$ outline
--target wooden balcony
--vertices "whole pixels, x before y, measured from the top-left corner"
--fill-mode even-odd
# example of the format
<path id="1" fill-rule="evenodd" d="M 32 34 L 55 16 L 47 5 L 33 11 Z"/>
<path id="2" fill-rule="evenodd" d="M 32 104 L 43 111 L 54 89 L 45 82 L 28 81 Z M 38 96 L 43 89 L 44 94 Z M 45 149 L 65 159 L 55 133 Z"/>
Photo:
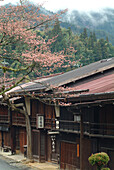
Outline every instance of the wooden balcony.
<path id="1" fill-rule="evenodd" d="M 83 123 L 84 135 L 92 136 L 103 137 L 114 138 L 114 124 L 99 123 L 95 123 L 85 122 Z M 59 130 L 62 131 L 71 133 L 75 133 L 80 134 L 80 122 L 77 122 L 65 120 L 60 120 L 59 127 L 60 127 Z"/>
<path id="2" fill-rule="evenodd" d="M 109 137 L 113 137 L 114 139 L 114 124 L 106 123 L 94 123 L 84 122 L 84 133 L 86 134 L 90 134 L 92 136 L 100 136 Z"/>
<path id="3" fill-rule="evenodd" d="M 9 124 L 10 123 L 10 119 L 8 115 L 0 115 L 0 124 Z"/>
<path id="4" fill-rule="evenodd" d="M 32 127 L 36 127 L 36 117 L 33 117 L 29 120 L 31 120 L 31 125 Z"/>
<path id="5" fill-rule="evenodd" d="M 52 119 L 48 118 L 46 119 L 45 120 L 45 128 L 50 129 L 55 129 L 55 119 Z"/>
<path id="6" fill-rule="evenodd" d="M 17 117 L 13 117 L 12 121 L 12 125 L 22 126 L 26 126 L 25 117 L 23 116 L 24 117 L 19 116 Z"/>

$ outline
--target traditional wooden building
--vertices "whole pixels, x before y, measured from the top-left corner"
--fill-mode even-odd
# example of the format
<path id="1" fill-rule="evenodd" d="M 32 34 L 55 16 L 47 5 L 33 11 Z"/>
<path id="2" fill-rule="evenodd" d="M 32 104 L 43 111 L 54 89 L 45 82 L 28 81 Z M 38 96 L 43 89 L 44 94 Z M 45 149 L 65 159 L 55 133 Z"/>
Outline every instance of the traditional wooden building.
<path id="1" fill-rule="evenodd" d="M 114 74 L 113 70 L 114 66 L 114 58 L 106 60 L 103 60 L 63 74 L 45 78 L 39 79 L 33 82 L 27 83 L 10 91 L 12 98 L 17 97 L 12 101 L 20 107 L 24 107 L 21 104 L 25 105 L 29 115 L 31 123 L 32 131 L 32 137 L 33 157 L 41 162 L 50 161 L 60 163 L 61 169 L 79 169 L 88 170 L 93 168 L 89 165 L 88 158 L 91 153 L 102 151 L 107 151 L 111 159 L 109 165 L 113 170 L 114 148 L 114 118 L 113 114 L 114 108 L 113 102 L 114 96 Z M 25 120 L 22 114 L 10 111 L 10 128 L 9 132 L 12 139 L 13 143 L 10 142 L 6 145 L 11 145 L 15 152 L 18 148 L 21 152 L 25 152 L 23 146 L 27 144 L 25 124 Z M 67 97 L 65 100 L 66 105 L 62 106 L 53 104 L 52 100 L 54 97 L 51 96 L 53 92 L 50 87 L 51 86 L 58 87 L 62 86 L 67 87 L 76 87 L 77 93 L 71 97 Z M 49 95 L 48 97 L 44 95 L 43 100 L 34 99 L 30 98 L 30 94 L 36 96 L 36 97 L 43 94 L 48 91 Z M 56 98 L 59 103 L 63 100 L 61 97 Z M 0 116 L 2 113 L 0 109 Z"/>
<path id="2" fill-rule="evenodd" d="M 17 150 L 17 152 L 21 152 L 24 153 L 24 145 L 27 144 L 26 137 L 25 121 L 25 117 L 22 114 L 12 111 L 9 108 L 5 103 L 1 103 L 0 106 L 0 145 L 4 150 L 5 151 L 11 150 L 13 155 Z M 19 102 L 23 99 L 19 100 L 21 99 L 17 97 L 15 98 L 11 98 L 12 102 Z"/>
<path id="3" fill-rule="evenodd" d="M 9 134 L 10 120 L 10 116 L 8 110 L 8 108 L 6 104 L 2 104 L 1 102 L 0 107 L 0 146 L 2 147 L 6 147 L 4 146 L 10 147 L 10 138 L 9 136 L 10 132 Z"/>
<path id="4" fill-rule="evenodd" d="M 61 140 L 60 138 L 61 144 L 61 169 L 82 169 L 87 170 L 92 169 L 88 161 L 88 157 L 93 153 L 104 151 L 109 154 L 110 160 L 109 165 L 110 169 L 114 169 L 114 163 L 113 165 L 114 155 L 114 114 L 113 116 L 114 110 L 114 72 L 112 71 L 109 73 L 102 73 L 102 75 L 98 75 L 91 80 L 91 78 L 85 80 L 81 80 L 81 82 L 77 82 L 76 87 L 80 89 L 88 88 L 89 92 L 84 93 L 86 94 L 81 94 L 71 98 L 67 99 L 70 102 L 72 102 L 72 106 L 68 107 L 61 107 L 59 123 L 60 126 L 59 131 L 61 135 Z"/>

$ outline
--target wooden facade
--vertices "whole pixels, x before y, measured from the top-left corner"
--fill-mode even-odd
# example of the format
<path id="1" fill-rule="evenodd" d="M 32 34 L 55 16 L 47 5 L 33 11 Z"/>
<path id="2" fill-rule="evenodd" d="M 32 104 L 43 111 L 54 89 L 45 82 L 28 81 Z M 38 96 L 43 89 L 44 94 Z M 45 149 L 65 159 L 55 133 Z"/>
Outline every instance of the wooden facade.
<path id="1" fill-rule="evenodd" d="M 32 134 L 33 152 L 33 157 L 39 160 L 39 162 L 52 161 L 58 162 L 59 152 L 59 140 L 58 135 L 55 140 L 56 140 L 55 149 L 54 153 L 53 151 L 52 153 L 52 136 L 47 132 L 51 130 L 51 129 L 55 129 L 55 111 L 54 106 L 47 105 L 42 103 L 37 100 L 31 100 L 31 122 L 33 118 L 35 120 L 34 123 L 32 130 Z M 38 129 L 37 126 L 37 115 L 43 115 L 44 117 L 44 128 Z"/>
<path id="2" fill-rule="evenodd" d="M 33 157 L 41 162 L 50 161 L 58 162 L 59 152 L 59 140 L 58 136 L 56 139 L 55 150 L 56 151 L 52 152 L 52 138 L 50 134 L 47 132 L 53 128 L 55 129 L 55 108 L 48 105 L 42 103 L 37 100 L 31 100 L 30 103 L 30 111 L 31 111 L 30 115 L 30 119 L 32 131 L 32 146 Z M 13 111 L 8 111 L 8 107 L 3 105 L 0 105 L 0 146 L 3 147 L 10 148 L 12 151 L 12 153 L 19 152 L 24 153 L 24 145 L 27 145 L 26 126 L 25 118 L 23 114 Z M 38 129 L 37 124 L 37 115 L 43 115 L 44 117 L 44 127 L 40 129 Z M 17 100 L 16 103 L 18 103 Z M 21 101 L 20 101 L 18 102 L 23 102 Z"/>
<path id="3" fill-rule="evenodd" d="M 84 107 L 80 108 L 83 115 L 83 152 L 82 159 L 83 169 L 86 170 L 92 169 L 93 168 L 89 165 L 88 158 L 92 153 L 103 152 L 103 151 L 109 154 L 110 160 L 109 165 L 110 169 L 114 169 L 114 163 L 113 165 L 114 155 L 114 117 L 113 113 L 114 111 L 114 107 L 113 103 L 111 104 L 102 105 L 102 107 L 98 105 L 99 106 Z M 80 163 L 79 165 L 80 159 L 80 154 L 82 153 L 76 154 L 79 152 L 77 146 L 80 145 L 80 122 L 78 122 L 74 120 L 75 114 L 76 113 L 81 111 L 77 109 L 73 109 L 73 112 L 69 111 L 65 108 L 61 108 L 61 116 L 59 121 L 60 123 L 60 129 L 59 129 L 61 136 L 60 142 L 61 144 L 61 159 L 60 163 L 61 169 L 80 169 Z"/>
<path id="4" fill-rule="evenodd" d="M 60 107 L 60 113 L 59 117 L 56 117 L 56 110 L 54 106 L 47 105 L 42 103 L 37 100 L 31 100 L 31 112 L 30 116 L 32 131 L 32 147 L 33 157 L 40 162 L 46 162 L 44 161 L 60 163 L 60 168 L 69 170 L 80 169 L 80 145 L 84 144 L 83 145 L 83 151 L 82 160 L 83 170 L 95 170 L 90 165 L 88 161 L 88 157 L 93 153 L 100 152 L 102 151 L 107 152 L 110 158 L 109 166 L 112 170 L 114 167 L 113 163 L 114 157 L 114 114 L 113 116 L 114 107 L 113 103 L 100 104 L 94 105 L 94 103 L 90 105 L 84 105 L 71 107 Z M 19 151 L 24 153 L 24 147 L 27 143 L 26 134 L 25 119 L 23 115 L 19 113 L 13 112 L 15 111 L 9 112 L 7 106 L 1 105 L 0 114 L 1 117 L 0 122 L 1 131 L 0 132 L 0 146 L 11 148 L 13 152 Z M 80 144 L 80 121 L 76 119 L 76 115 L 80 113 L 80 111 L 83 117 L 83 140 Z M 37 115 L 44 115 L 44 128 L 37 128 Z M 59 122 L 59 129 L 56 129 L 56 120 L 60 121 Z M 7 127 L 5 130 L 1 127 Z M 54 143 L 54 151 L 53 148 L 53 141 Z"/>
<path id="5" fill-rule="evenodd" d="M 0 146 L 3 147 L 7 147 L 5 146 L 10 147 L 11 142 L 10 131 L 10 114 L 8 110 L 8 107 L 5 105 L 0 105 Z"/>
<path id="6" fill-rule="evenodd" d="M 22 114 L 12 111 L 8 108 L 8 106 L 1 104 L 0 107 L 0 146 L 6 150 L 11 150 L 13 154 L 17 152 L 21 152 L 24 153 L 24 145 L 28 144 L 27 143 L 26 134 L 25 122 L 25 118 Z"/>

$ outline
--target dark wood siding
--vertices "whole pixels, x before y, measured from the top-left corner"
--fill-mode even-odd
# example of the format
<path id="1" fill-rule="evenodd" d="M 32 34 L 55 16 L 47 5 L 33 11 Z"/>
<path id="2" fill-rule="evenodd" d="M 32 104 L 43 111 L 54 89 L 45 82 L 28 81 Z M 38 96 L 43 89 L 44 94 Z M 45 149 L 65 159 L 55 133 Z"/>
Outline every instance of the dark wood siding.
<path id="1" fill-rule="evenodd" d="M 113 135 L 114 137 L 114 113 L 113 115 L 114 109 L 114 105 L 107 105 L 99 109 L 100 111 L 99 110 L 100 123 L 101 123 L 100 127 L 104 129 L 104 133 L 107 135 Z M 102 124 L 104 124 L 104 127 L 102 127 Z"/>
<path id="2" fill-rule="evenodd" d="M 110 158 L 109 164 L 108 167 L 112 170 L 114 169 L 114 150 L 108 150 L 108 154 Z"/>
<path id="3" fill-rule="evenodd" d="M 52 128 L 55 128 L 55 111 L 53 106 L 45 105 L 45 128 L 50 128 L 48 129 Z"/>
<path id="4" fill-rule="evenodd" d="M 38 130 L 33 130 L 32 133 L 32 147 L 33 157 L 37 159 L 39 159 L 40 151 L 39 145 L 40 143 L 40 134 Z"/>
<path id="5" fill-rule="evenodd" d="M 9 118 L 8 111 L 8 107 L 6 106 L 0 105 L 0 124 L 4 124 L 9 123 L 10 119 Z"/>
<path id="6" fill-rule="evenodd" d="M 17 112 L 12 111 L 12 125 L 22 126 L 26 126 L 25 117 L 24 115 Z"/>
<path id="7" fill-rule="evenodd" d="M 40 162 L 45 162 L 46 158 L 46 135 L 44 131 L 40 131 Z"/>
<path id="8" fill-rule="evenodd" d="M 62 170 L 63 169 L 68 169 L 71 170 L 69 169 L 75 170 L 77 167 L 78 169 L 77 165 L 76 150 L 76 144 L 64 142 L 61 142 L 61 166 L 60 164 Z"/>
<path id="9" fill-rule="evenodd" d="M 55 128 L 55 112 L 54 107 L 44 104 L 41 102 L 37 100 L 31 100 L 31 114 L 32 112 L 31 116 L 31 120 L 32 126 L 36 127 L 36 116 L 37 114 L 41 114 L 45 115 L 45 120 L 44 122 L 45 128 L 52 129 L 50 128 Z"/>
<path id="10" fill-rule="evenodd" d="M 4 144 L 4 146 L 10 147 L 11 143 L 11 139 L 10 132 L 3 132 Z"/>
<path id="11" fill-rule="evenodd" d="M 44 115 L 44 104 L 37 100 L 31 100 L 31 117 L 30 115 L 31 119 L 31 123 L 32 127 L 35 127 L 36 129 L 36 115 L 38 114 L 42 115 L 40 114 Z"/>
<path id="12" fill-rule="evenodd" d="M 41 133 L 41 142 L 40 140 L 41 144 L 41 149 L 40 147 L 41 150 L 41 154 L 40 152 L 41 156 L 44 156 L 45 158 L 45 134 L 43 133 Z"/>
<path id="13" fill-rule="evenodd" d="M 91 142 L 93 142 L 91 140 L 87 138 L 88 139 L 84 138 L 83 141 L 83 164 L 84 170 L 93 170 L 93 168 L 89 163 L 88 159 L 89 157 L 93 152 L 92 150 L 93 150 Z"/>
<path id="14" fill-rule="evenodd" d="M 36 114 L 38 114 L 38 101 L 36 100 L 31 100 L 31 115 L 32 117 L 36 117 Z"/>
<path id="15" fill-rule="evenodd" d="M 46 150 L 45 145 L 45 141 L 46 137 L 44 132 L 39 130 L 35 130 L 35 128 L 32 132 L 32 145 L 33 157 L 37 159 L 41 162 L 45 162 L 46 156 L 46 155 L 45 148 Z"/>
<path id="16" fill-rule="evenodd" d="M 26 129 L 24 128 L 20 128 L 19 133 L 19 138 L 20 146 L 20 150 L 23 154 L 24 152 L 24 145 L 27 145 L 27 140 Z"/>
<path id="17" fill-rule="evenodd" d="M 108 166 L 109 166 L 111 170 L 114 169 L 114 139 L 99 139 L 99 151 L 101 152 L 105 152 L 109 155 L 110 159 Z"/>
<path id="18" fill-rule="evenodd" d="M 0 146 L 2 146 L 2 133 L 1 135 L 2 132 L 0 130 Z"/>
<path id="19" fill-rule="evenodd" d="M 49 135 L 46 135 L 46 159 L 49 163 L 51 160 L 51 139 Z"/>
<path id="20" fill-rule="evenodd" d="M 44 104 L 41 102 L 37 100 L 31 100 L 31 111 L 32 115 L 30 116 L 35 117 L 36 115 L 37 114 L 44 114 Z"/>

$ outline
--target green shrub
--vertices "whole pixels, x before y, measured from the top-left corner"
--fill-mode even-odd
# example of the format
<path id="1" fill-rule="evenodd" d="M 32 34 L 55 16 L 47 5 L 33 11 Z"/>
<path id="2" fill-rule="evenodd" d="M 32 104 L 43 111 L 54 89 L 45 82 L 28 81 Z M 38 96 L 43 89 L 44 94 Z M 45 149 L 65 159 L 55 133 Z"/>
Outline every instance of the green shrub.
<path id="1" fill-rule="evenodd" d="M 103 167 L 104 166 L 108 163 L 110 159 L 109 160 L 109 156 L 104 152 L 99 153 L 93 154 L 88 158 L 90 164 L 93 166 L 96 165 L 97 166 L 97 170 L 101 170 Z M 107 169 L 106 168 L 106 170 L 107 170 Z"/>
<path id="2" fill-rule="evenodd" d="M 100 170 L 110 170 L 110 168 L 103 168 Z"/>

